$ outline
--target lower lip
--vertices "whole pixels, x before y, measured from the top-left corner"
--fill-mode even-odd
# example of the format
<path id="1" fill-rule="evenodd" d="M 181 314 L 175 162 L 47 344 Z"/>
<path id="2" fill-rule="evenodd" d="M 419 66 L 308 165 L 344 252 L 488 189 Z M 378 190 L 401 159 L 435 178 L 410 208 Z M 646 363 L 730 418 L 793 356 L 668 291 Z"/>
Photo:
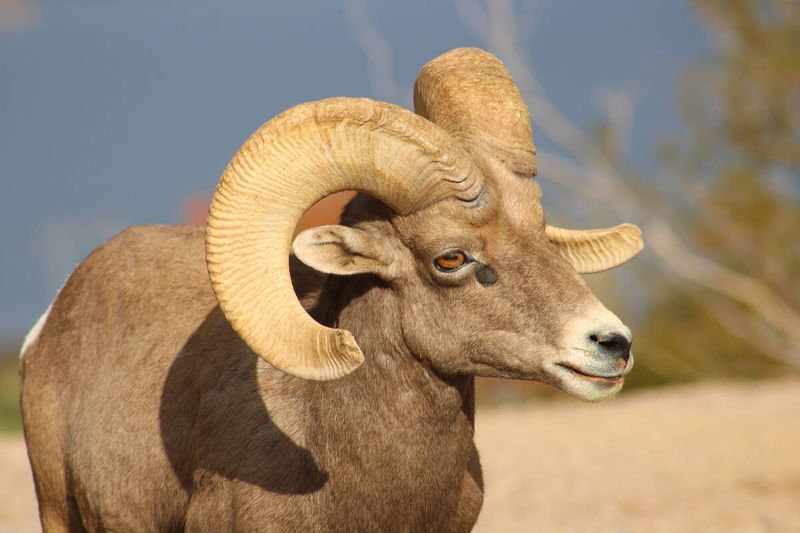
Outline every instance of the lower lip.
<path id="1" fill-rule="evenodd" d="M 576 376 L 584 380 L 589 381 L 600 384 L 609 385 L 616 385 L 622 383 L 624 379 L 624 376 L 620 376 L 612 378 L 588 375 L 568 366 L 562 365 L 558 365 L 567 370 Z"/>

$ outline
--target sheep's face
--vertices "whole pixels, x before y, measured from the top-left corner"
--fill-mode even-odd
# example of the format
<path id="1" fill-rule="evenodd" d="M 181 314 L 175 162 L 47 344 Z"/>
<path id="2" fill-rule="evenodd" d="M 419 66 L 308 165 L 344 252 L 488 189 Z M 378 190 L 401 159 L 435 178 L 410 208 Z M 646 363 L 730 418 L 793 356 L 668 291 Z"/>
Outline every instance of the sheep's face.
<path id="1" fill-rule="evenodd" d="M 630 330 L 595 298 L 583 280 L 546 235 L 540 188 L 534 180 L 517 177 L 497 163 L 485 163 L 486 185 L 485 194 L 474 207 L 455 201 L 444 201 L 407 216 L 392 216 L 377 201 L 361 196 L 352 203 L 343 221 L 354 226 L 326 226 L 305 231 L 294 243 L 299 258 L 316 269 L 336 274 L 373 273 L 384 279 L 397 296 L 405 342 L 418 355 L 442 373 L 532 379 L 546 382 L 585 400 L 600 400 L 618 392 L 633 361 L 630 351 Z"/>

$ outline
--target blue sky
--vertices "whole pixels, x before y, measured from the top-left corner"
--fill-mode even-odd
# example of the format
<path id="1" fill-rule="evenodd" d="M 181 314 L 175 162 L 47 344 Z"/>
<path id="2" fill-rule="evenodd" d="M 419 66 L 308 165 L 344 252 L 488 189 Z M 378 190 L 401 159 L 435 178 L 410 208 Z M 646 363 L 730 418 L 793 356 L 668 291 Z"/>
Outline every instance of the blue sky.
<path id="1" fill-rule="evenodd" d="M 366 56 L 349 29 L 343 4 L 334 0 L 120 2 L 99 0 L 31 3 L 30 16 L 14 23 L 3 23 L 4 11 L 0 9 L 0 238 L 0 339 L 19 339 L 46 307 L 69 272 L 92 248 L 128 225 L 179 222 L 182 202 L 193 194 L 210 194 L 222 169 L 241 142 L 260 124 L 295 103 L 332 96 L 369 96 L 408 105 L 414 79 L 421 65 L 449 48 L 484 45 L 466 30 L 450 1 L 371 1 L 368 12 L 392 48 L 395 80 L 405 95 L 374 94 L 370 87 Z M 684 70 L 710 51 L 695 12 L 685 2 L 618 0 L 607 2 L 543 0 L 517 3 L 517 22 L 523 33 L 525 52 L 548 96 L 560 111 L 580 125 L 590 124 L 603 114 L 598 102 L 604 92 L 622 90 L 635 94 L 631 163 L 645 169 L 654 167 L 659 144 L 681 132 L 674 92 Z M 547 149 L 550 140 L 539 134 L 536 144 Z M 536 109 L 531 109 L 536 132 Z"/>

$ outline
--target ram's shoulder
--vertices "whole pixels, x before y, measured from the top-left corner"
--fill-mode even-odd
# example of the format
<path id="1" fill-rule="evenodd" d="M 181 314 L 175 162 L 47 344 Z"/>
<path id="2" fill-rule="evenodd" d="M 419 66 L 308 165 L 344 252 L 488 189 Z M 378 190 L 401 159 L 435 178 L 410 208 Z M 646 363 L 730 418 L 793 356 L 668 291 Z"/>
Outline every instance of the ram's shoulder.
<path id="1" fill-rule="evenodd" d="M 88 304 L 87 299 L 96 302 L 124 297 L 127 301 L 154 298 L 164 301 L 176 298 L 196 297 L 198 291 L 205 293 L 210 290 L 204 256 L 204 228 L 191 226 L 140 226 L 129 228 L 98 247 L 75 269 L 62 290 L 59 299 L 79 299 L 82 305 Z"/>
<path id="2" fill-rule="evenodd" d="M 175 247 L 179 249 L 204 247 L 205 227 L 194 225 L 142 225 L 127 228 L 96 249 L 101 254 L 111 252 L 149 250 Z"/>
<path id="3" fill-rule="evenodd" d="M 122 273 L 132 267 L 149 269 L 153 268 L 176 267 L 188 262 L 193 264 L 204 259 L 204 228 L 199 226 L 177 225 L 150 225 L 129 227 L 98 247 L 83 261 L 78 270 L 110 267 Z"/>

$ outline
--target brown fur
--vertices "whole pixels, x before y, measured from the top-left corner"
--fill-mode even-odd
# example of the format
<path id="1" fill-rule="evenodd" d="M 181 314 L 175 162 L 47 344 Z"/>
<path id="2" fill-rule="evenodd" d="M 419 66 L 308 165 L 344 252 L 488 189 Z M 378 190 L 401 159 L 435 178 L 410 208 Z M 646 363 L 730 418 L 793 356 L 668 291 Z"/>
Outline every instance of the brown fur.
<path id="1" fill-rule="evenodd" d="M 203 228 L 154 226 L 129 229 L 96 250 L 75 270 L 55 302 L 45 326 L 22 360 L 22 403 L 25 430 L 44 531 L 257 531 L 468 531 L 476 521 L 482 502 L 483 481 L 473 435 L 475 374 L 555 381 L 543 369 L 544 360 L 559 347 L 562 325 L 595 300 L 585 285 L 545 236 L 538 186 L 532 180 L 510 179 L 495 167 L 488 169 L 486 194 L 477 207 L 449 199 L 406 217 L 393 216 L 377 202 L 360 195 L 347 210 L 344 223 L 369 234 L 392 264 L 377 275 L 322 276 L 293 260 L 292 277 L 301 302 L 318 321 L 352 331 L 367 361 L 349 376 L 330 382 L 303 381 L 270 367 L 244 344 L 219 310 L 204 267 Z M 470 249 L 497 272 L 497 284 L 478 283 L 472 270 L 447 279 L 430 267 L 432 258 L 451 245 Z"/>

